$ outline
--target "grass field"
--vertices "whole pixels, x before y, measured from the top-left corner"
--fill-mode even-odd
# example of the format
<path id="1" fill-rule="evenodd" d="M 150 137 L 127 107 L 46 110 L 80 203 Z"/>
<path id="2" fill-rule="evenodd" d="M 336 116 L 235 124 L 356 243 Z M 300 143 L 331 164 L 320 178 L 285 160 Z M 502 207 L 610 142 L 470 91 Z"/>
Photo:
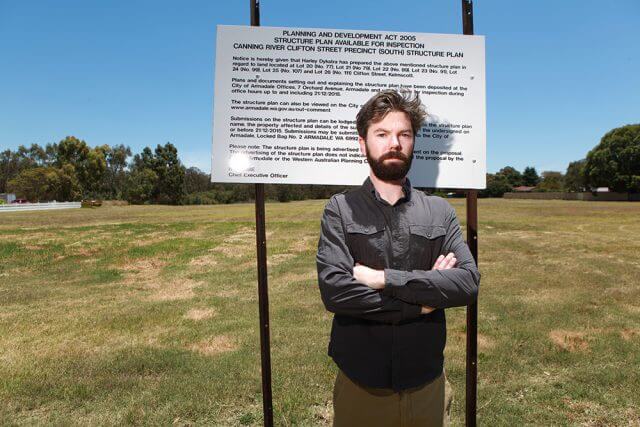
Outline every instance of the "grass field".
<path id="1" fill-rule="evenodd" d="M 114 424 L 259 425 L 262 419 L 253 204 L 202 207 L 117 206 L 94 209 L 1 214 L 0 219 L 0 424 L 110 425 Z M 482 276 L 479 305 L 479 374 L 478 415 L 479 425 L 640 425 L 640 204 L 492 199 L 479 201 L 479 264 Z M 271 334 L 275 423 L 282 426 L 330 424 L 332 387 L 336 369 L 326 353 L 331 318 L 322 305 L 315 278 L 315 253 L 323 200 L 267 205 Z M 447 373 L 455 391 L 453 425 L 464 424 L 464 363 L 465 309 L 448 309 Z M 460 218 L 464 221 L 464 201 L 453 200 Z"/>

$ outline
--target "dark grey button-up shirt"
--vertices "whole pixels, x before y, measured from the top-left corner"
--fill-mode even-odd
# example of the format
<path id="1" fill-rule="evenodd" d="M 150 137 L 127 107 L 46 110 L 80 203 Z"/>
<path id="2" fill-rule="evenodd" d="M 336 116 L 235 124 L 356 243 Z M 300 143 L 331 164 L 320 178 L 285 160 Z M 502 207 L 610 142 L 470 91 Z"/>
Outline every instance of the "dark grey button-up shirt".
<path id="1" fill-rule="evenodd" d="M 365 386 L 401 390 L 430 382 L 442 373 L 446 332 L 444 308 L 467 305 L 477 297 L 480 274 L 464 240 L 453 208 L 444 199 L 413 189 L 407 179 L 403 187 L 405 196 L 392 206 L 380 197 L 368 177 L 360 188 L 346 193 L 334 195 L 326 205 L 323 215 L 317 257 L 318 280 L 322 299 L 327 309 L 334 313 L 329 350 L 329 354 L 343 372 L 353 380 Z M 385 271 L 385 287 L 381 292 L 355 281 L 352 267 L 357 263 Z M 430 270 L 438 256 L 453 252 L 458 260 L 454 268 L 447 270 Z M 421 305 L 437 308 L 429 314 L 421 314 Z"/>

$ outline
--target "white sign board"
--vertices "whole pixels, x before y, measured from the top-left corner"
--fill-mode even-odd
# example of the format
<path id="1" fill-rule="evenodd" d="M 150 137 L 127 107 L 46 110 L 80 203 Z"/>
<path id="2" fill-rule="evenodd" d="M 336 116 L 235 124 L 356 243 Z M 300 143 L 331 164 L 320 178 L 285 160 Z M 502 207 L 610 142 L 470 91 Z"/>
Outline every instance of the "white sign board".
<path id="1" fill-rule="evenodd" d="M 484 36 L 472 36 L 370 31 L 231 26 L 218 26 L 217 33 L 212 162 L 212 180 L 216 182 L 360 185 L 370 172 L 365 157 L 359 153 L 355 120 L 358 109 L 376 92 L 389 88 L 405 88 L 419 92 L 429 116 L 426 124 L 416 136 L 413 164 L 409 176 L 413 185 L 420 187 L 485 189 L 486 155 L 485 71 Z"/>

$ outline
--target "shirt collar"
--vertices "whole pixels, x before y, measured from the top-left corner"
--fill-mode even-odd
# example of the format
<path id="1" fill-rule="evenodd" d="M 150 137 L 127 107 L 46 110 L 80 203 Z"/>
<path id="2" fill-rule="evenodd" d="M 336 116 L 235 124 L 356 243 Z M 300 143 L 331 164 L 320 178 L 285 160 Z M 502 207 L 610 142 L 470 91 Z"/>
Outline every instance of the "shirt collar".
<path id="1" fill-rule="evenodd" d="M 372 195 L 377 201 L 387 205 L 390 205 L 387 201 L 382 198 L 371 181 L 370 177 L 367 177 L 363 183 L 363 187 L 367 193 Z M 399 199 L 396 203 L 396 205 L 406 202 L 410 201 L 412 188 L 410 181 L 408 177 L 406 177 L 402 185 L 404 196 Z"/>

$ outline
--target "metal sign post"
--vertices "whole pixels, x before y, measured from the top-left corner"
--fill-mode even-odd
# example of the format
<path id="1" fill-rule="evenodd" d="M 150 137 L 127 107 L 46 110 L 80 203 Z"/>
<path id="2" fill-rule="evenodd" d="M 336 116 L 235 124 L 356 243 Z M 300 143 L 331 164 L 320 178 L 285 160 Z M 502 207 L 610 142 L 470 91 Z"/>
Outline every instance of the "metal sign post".
<path id="1" fill-rule="evenodd" d="M 466 321 L 467 325 L 466 346 L 466 393 L 465 420 L 466 426 L 472 427 L 476 427 L 477 393 L 477 330 L 478 306 L 476 302 L 467 306 L 467 317 Z M 467 242 L 471 253 L 477 265 L 478 262 L 478 237 L 477 190 L 468 190 L 466 193 L 466 212 Z M 468 35 L 474 35 L 473 24 L 473 5 L 472 0 L 462 0 L 462 10 L 463 34 Z"/>
<path id="2" fill-rule="evenodd" d="M 255 187 L 256 244 L 257 248 L 257 259 L 258 281 L 260 336 L 263 403 L 264 425 L 269 427 L 273 427 L 273 413 L 272 400 L 271 377 L 270 344 L 268 291 L 267 270 L 267 261 L 265 219 L 264 184 L 257 183 Z M 260 26 L 259 9 L 259 0 L 250 0 L 250 6 L 251 26 Z"/>

